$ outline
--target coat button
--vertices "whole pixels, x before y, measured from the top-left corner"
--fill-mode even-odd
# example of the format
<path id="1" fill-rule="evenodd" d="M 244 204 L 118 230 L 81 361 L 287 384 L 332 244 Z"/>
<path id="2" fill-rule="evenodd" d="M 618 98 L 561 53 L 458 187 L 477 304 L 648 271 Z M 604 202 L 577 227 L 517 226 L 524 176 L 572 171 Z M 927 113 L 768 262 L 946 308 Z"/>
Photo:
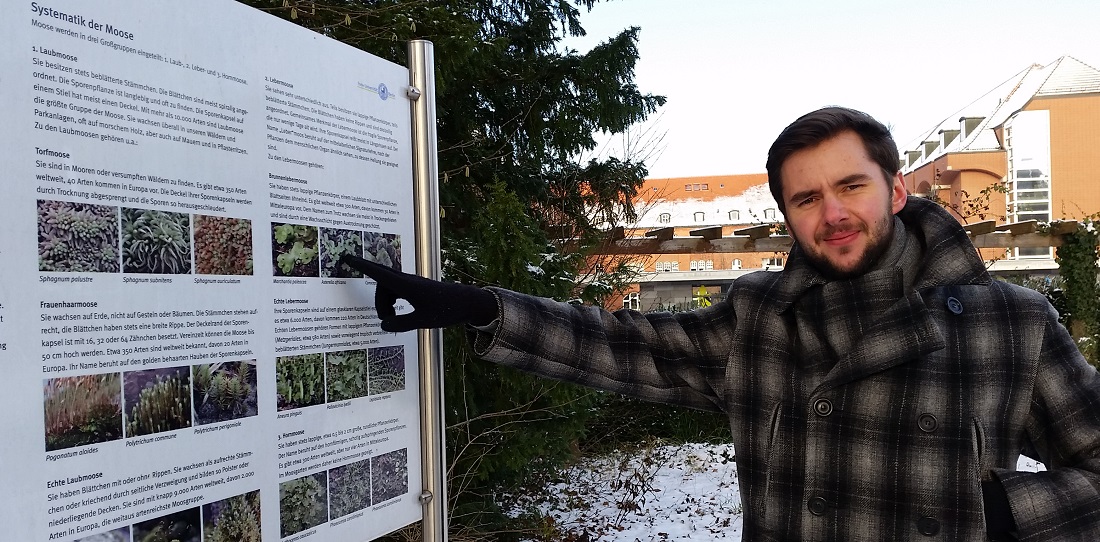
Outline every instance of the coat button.
<path id="1" fill-rule="evenodd" d="M 813 408 L 816 414 L 822 417 L 827 417 L 832 413 L 833 407 L 831 403 L 828 399 L 819 399 L 814 403 Z"/>
<path id="2" fill-rule="evenodd" d="M 935 416 L 929 413 L 922 413 L 918 419 L 918 426 L 920 430 L 926 433 L 932 433 L 938 428 L 938 422 Z"/>
<path id="3" fill-rule="evenodd" d="M 940 522 L 932 517 L 925 516 L 918 519 L 917 522 L 917 529 L 920 534 L 929 536 L 933 536 L 939 533 L 940 529 Z"/>
<path id="4" fill-rule="evenodd" d="M 955 314 L 961 314 L 963 311 L 963 306 L 961 302 L 957 298 L 953 297 L 949 297 L 947 300 L 947 305 L 950 311 Z"/>
<path id="5" fill-rule="evenodd" d="M 820 516 L 824 514 L 827 508 L 827 504 L 824 498 L 820 497 L 815 497 L 808 500 L 808 509 L 812 514 L 816 516 Z"/>

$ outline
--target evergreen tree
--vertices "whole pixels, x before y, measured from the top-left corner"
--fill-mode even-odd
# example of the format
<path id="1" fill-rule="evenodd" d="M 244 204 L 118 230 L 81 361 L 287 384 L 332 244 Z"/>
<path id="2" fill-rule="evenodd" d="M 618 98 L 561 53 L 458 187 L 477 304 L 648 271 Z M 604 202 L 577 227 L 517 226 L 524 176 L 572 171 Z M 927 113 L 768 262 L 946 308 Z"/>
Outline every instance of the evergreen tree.
<path id="1" fill-rule="evenodd" d="M 404 66 L 408 39 L 430 39 L 435 48 L 442 243 L 447 280 L 502 287 L 558 299 L 582 298 L 590 302 L 609 291 L 604 281 L 580 286 L 577 278 L 591 263 L 591 250 L 600 244 L 602 229 L 635 218 L 631 201 L 646 176 L 645 164 L 626 158 L 593 159 L 580 164 L 576 157 L 596 147 L 596 132 L 620 133 L 643 120 L 665 102 L 663 97 L 641 93 L 633 82 L 639 28 L 628 28 L 584 54 L 562 47 L 564 37 L 585 35 L 580 22 L 581 10 L 590 10 L 596 0 L 329 0 L 312 2 L 288 0 L 241 0 L 245 3 Z M 452 530 L 498 529 L 491 492 L 524 480 L 535 466 L 553 466 L 569 455 L 569 446 L 583 436 L 585 421 L 600 396 L 573 386 L 538 379 L 474 359 L 460 329 L 450 329 L 445 336 L 445 375 Z M 604 266 L 611 281 L 618 277 L 616 265 Z"/>

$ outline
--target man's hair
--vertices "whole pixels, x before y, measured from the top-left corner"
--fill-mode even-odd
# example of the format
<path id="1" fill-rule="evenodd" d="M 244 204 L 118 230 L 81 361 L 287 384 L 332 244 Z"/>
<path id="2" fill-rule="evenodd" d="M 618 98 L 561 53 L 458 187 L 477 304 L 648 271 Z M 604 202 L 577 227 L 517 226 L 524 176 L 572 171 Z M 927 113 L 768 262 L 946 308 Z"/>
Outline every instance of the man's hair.
<path id="1" fill-rule="evenodd" d="M 889 184 L 899 168 L 899 156 L 896 144 L 885 126 L 866 113 L 844 107 L 827 107 L 803 115 L 784 129 L 770 147 L 766 167 L 770 190 L 781 212 L 785 212 L 785 204 L 783 200 L 781 170 L 784 162 L 795 152 L 815 146 L 845 131 L 853 131 L 860 137 L 870 159 L 878 164 Z"/>

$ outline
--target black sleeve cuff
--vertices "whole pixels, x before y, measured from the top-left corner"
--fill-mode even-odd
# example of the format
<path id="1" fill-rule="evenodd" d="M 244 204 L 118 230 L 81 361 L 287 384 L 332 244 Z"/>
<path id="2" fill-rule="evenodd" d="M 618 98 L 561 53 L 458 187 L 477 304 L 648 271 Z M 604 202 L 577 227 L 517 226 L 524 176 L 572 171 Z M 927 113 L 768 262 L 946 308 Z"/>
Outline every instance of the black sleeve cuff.
<path id="1" fill-rule="evenodd" d="M 986 528 L 988 533 L 1008 533 L 1016 531 L 1016 526 L 1009 502 L 1007 494 L 1002 484 L 996 479 L 982 481 L 982 489 L 985 513 Z"/>

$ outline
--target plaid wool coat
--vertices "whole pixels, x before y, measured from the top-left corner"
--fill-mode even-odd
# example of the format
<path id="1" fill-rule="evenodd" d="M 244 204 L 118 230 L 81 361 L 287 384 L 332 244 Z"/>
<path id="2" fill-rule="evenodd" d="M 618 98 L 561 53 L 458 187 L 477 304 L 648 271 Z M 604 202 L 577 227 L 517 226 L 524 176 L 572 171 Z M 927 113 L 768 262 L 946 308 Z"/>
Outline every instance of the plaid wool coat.
<path id="1" fill-rule="evenodd" d="M 1034 291 L 992 280 L 961 226 L 936 204 L 911 197 L 898 216 L 923 244 L 923 258 L 912 286 L 890 303 L 835 363 L 817 363 L 822 351 L 801 340 L 793 308 L 813 275 L 797 246 L 782 273 L 760 271 L 735 280 L 725 301 L 693 312 L 645 314 L 626 310 L 610 313 L 496 289 L 500 318 L 494 332 L 472 331 L 475 350 L 485 359 L 551 377 L 658 402 L 724 412 L 729 417 L 736 453 L 746 541 L 970 541 L 986 539 L 981 481 L 996 477 L 1006 489 L 1021 541 L 1100 541 L 1100 376 L 1083 358 L 1046 299 Z M 831 299 L 833 317 L 875 293 L 855 290 Z M 1049 473 L 1014 472 L 1021 451 L 1046 463 Z"/>

